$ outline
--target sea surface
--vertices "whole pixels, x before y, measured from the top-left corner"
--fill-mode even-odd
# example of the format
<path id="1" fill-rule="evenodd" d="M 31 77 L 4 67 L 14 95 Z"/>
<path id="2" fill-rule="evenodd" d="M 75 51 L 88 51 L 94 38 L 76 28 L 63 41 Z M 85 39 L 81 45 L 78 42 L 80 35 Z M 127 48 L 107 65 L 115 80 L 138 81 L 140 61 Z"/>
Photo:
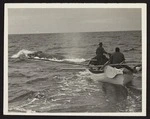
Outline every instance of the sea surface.
<path id="1" fill-rule="evenodd" d="M 134 74 L 133 82 L 137 87 L 137 89 L 125 86 L 117 85 L 106 83 L 100 82 L 96 82 L 89 78 L 85 76 L 84 77 L 79 74 L 86 72 L 86 65 L 90 59 L 95 56 L 95 52 L 98 46 L 99 42 L 103 42 L 104 49 L 110 53 L 114 53 L 115 47 L 119 47 L 124 54 L 127 62 L 141 62 L 142 57 L 141 52 L 141 31 L 121 31 L 119 32 L 97 32 L 75 33 L 64 33 L 42 34 L 21 34 L 9 35 L 8 44 L 8 84 L 8 104 L 9 112 L 23 112 L 25 113 L 30 112 L 37 113 L 49 112 L 47 113 L 56 112 L 101 112 L 142 112 L 142 101 L 141 74 Z M 17 53 L 22 50 L 27 51 L 41 51 L 50 55 L 54 56 L 51 61 L 36 60 L 17 58 L 12 58 L 13 55 Z"/>

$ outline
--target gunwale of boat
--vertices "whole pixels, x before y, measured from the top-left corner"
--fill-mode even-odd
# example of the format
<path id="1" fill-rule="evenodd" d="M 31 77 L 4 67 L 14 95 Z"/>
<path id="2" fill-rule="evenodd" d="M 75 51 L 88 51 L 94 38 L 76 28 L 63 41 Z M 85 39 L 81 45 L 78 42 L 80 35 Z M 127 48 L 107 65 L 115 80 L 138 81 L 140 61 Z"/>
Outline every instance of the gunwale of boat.
<path id="1" fill-rule="evenodd" d="M 125 85 L 130 82 L 132 81 L 133 77 L 133 73 L 131 71 L 127 70 L 123 71 L 123 74 L 115 74 L 117 75 L 113 78 L 108 78 L 104 72 L 100 73 L 98 73 L 98 71 L 95 73 L 93 73 L 89 70 L 91 73 L 91 74 L 90 78 L 94 80 L 95 81 L 108 82 L 109 83 L 121 85 Z M 121 69 L 125 69 L 127 68 L 123 68 Z"/>

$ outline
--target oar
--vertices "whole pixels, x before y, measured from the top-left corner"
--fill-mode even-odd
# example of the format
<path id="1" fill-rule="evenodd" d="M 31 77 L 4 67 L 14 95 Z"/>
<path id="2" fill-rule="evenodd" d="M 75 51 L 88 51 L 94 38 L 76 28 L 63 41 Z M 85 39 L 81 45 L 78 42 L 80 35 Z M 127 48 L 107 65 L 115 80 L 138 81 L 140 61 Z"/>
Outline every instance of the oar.
<path id="1" fill-rule="evenodd" d="M 88 68 L 61 68 L 61 70 L 86 70 Z"/>
<path id="2" fill-rule="evenodd" d="M 87 70 L 85 69 L 89 68 L 89 64 L 75 64 L 70 62 L 69 64 L 69 62 L 66 64 L 78 65 L 86 67 L 87 68 L 63 68 L 60 70 Z M 111 66 L 119 65 L 123 66 L 133 72 L 133 69 L 128 66 L 127 65 L 127 64 L 121 64 L 123 63 L 119 64 L 108 64 Z M 110 62 L 108 61 L 103 65 L 98 65 L 93 67 L 98 67 L 96 68 L 101 67 L 100 70 L 103 70 L 105 66 Z M 30 59 L 39 60 L 48 61 L 55 62 L 57 61 L 53 61 L 45 58 L 46 59 L 42 58 L 44 59 L 38 58 L 28 58 Z M 139 64 L 139 63 L 127 63 L 130 64 L 140 65 Z M 56 63 L 66 63 L 64 62 L 60 62 L 62 61 L 58 62 Z"/>
<path id="3" fill-rule="evenodd" d="M 62 70 L 67 70 L 68 69 L 68 70 L 72 70 L 75 69 L 75 70 L 84 70 L 84 69 L 86 70 L 87 69 L 89 68 L 89 65 L 88 64 L 72 64 L 72 63 L 67 63 L 67 64 L 71 64 L 71 65 L 78 65 L 78 66 L 83 66 L 84 68 L 61 68 Z M 127 64 L 109 64 L 109 66 L 116 66 L 116 65 L 120 65 L 128 69 L 128 70 L 133 71 L 133 69 L 128 66 L 128 64 L 139 65 L 140 63 L 127 63 Z M 93 67 L 96 67 L 99 68 L 99 67 L 102 67 L 105 68 L 106 65 L 108 64 L 106 63 L 105 66 L 104 65 L 96 65 L 96 66 L 93 66 Z M 62 62 L 58 62 L 58 63 L 62 63 Z M 92 66 L 91 66 L 92 67 Z"/>
<path id="4" fill-rule="evenodd" d="M 125 61 L 124 59 L 120 64 L 120 65 L 124 63 Z"/>
<path id="5" fill-rule="evenodd" d="M 127 63 L 125 64 L 108 64 L 111 66 L 122 65 L 120 66 L 131 65 L 138 65 L 142 63 Z M 102 67 L 104 65 L 97 65 L 94 67 Z"/>
<path id="6" fill-rule="evenodd" d="M 62 61 L 58 62 L 59 61 L 54 61 L 50 59 L 45 58 L 45 60 L 43 57 L 43 59 L 36 57 L 38 58 L 28 58 L 28 59 L 40 61 L 48 61 L 52 62 L 63 63 L 75 65 L 79 65 L 87 67 L 90 65 L 88 64 L 79 64 L 78 62 L 78 64 L 70 62 L 66 62 Z M 142 63 L 138 63 L 126 62 L 126 64 L 121 64 L 122 65 L 129 65 L 127 64 L 138 65 Z M 94 67 L 103 67 L 105 65 L 97 65 Z M 120 64 L 108 64 L 111 66 L 120 65 Z M 93 60 L 94 60 L 94 59 L 93 58 Z"/>
<path id="7" fill-rule="evenodd" d="M 104 67 L 110 63 L 109 59 L 100 69 L 100 71 L 104 69 Z"/>

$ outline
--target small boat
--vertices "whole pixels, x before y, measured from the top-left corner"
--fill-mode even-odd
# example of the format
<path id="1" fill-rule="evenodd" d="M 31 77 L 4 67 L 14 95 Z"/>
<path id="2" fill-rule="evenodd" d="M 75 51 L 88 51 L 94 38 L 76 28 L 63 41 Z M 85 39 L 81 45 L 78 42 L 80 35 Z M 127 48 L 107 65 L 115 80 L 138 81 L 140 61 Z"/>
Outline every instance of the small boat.
<path id="1" fill-rule="evenodd" d="M 89 76 L 92 80 L 97 81 L 105 82 L 115 84 L 121 85 L 125 85 L 130 82 L 132 81 L 133 77 L 133 73 L 127 69 L 125 68 L 120 68 L 120 69 L 113 67 L 109 65 L 108 65 L 104 67 L 104 71 L 102 72 L 101 70 L 99 74 L 98 72 L 97 74 L 98 71 L 95 72 L 97 73 L 92 73 L 93 71 L 91 73 Z"/>
<path id="2" fill-rule="evenodd" d="M 105 66 L 105 64 L 103 65 L 96 65 L 98 64 L 96 60 L 95 61 L 95 57 L 93 61 L 93 58 L 91 62 L 90 60 L 89 67 L 89 71 L 91 74 L 89 76 L 92 80 L 97 81 L 105 82 L 115 84 L 121 85 L 125 85 L 130 82 L 132 81 L 133 77 L 133 69 L 126 65 L 122 64 L 111 64 L 107 65 L 107 61 Z M 101 70 L 102 68 L 100 67 L 103 67 L 103 70 Z"/>

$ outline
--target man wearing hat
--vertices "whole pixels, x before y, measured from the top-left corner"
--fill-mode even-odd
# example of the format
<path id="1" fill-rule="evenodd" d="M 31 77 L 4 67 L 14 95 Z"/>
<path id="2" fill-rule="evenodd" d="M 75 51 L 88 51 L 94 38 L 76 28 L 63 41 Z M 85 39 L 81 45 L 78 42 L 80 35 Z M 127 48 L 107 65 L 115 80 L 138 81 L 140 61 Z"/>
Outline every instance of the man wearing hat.
<path id="1" fill-rule="evenodd" d="M 103 46 L 102 41 L 101 43 L 100 41 L 99 46 L 96 51 L 96 55 L 98 55 L 96 57 L 99 64 L 102 65 L 107 61 L 108 61 L 108 57 L 107 59 L 106 56 L 103 54 L 110 54 L 106 52 L 102 46 Z"/>

